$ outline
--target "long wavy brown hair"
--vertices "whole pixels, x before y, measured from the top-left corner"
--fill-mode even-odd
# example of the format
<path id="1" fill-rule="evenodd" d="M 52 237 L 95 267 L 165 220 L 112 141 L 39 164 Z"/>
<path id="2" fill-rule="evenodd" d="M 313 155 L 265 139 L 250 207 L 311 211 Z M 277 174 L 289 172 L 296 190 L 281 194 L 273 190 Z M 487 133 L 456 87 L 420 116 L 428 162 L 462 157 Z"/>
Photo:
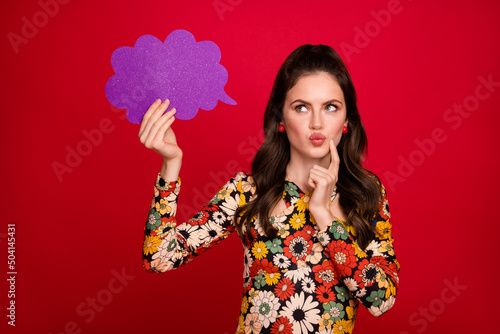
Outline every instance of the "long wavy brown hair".
<path id="1" fill-rule="evenodd" d="M 358 111 L 356 92 L 350 75 L 343 61 L 336 51 L 328 46 L 307 44 L 295 49 L 286 59 L 278 71 L 264 115 L 264 124 L 265 140 L 254 158 L 252 165 L 252 174 L 256 187 L 255 199 L 235 211 L 236 228 L 242 240 L 254 241 L 249 228 L 243 233 L 244 225 L 251 222 L 254 217 L 259 217 L 264 233 L 269 237 L 277 237 L 277 230 L 271 223 L 269 218 L 271 211 L 281 198 L 284 189 L 287 165 L 290 160 L 290 144 L 285 133 L 279 133 L 278 127 L 283 118 L 283 108 L 287 92 L 293 87 L 301 76 L 319 72 L 325 72 L 331 74 L 342 89 L 347 107 L 348 133 L 343 135 L 337 147 L 339 153 L 340 161 L 337 189 L 339 196 L 339 203 L 347 218 L 346 223 L 354 228 L 359 246 L 365 249 L 375 234 L 375 227 L 370 223 L 378 209 L 382 194 L 381 183 L 377 176 L 362 166 L 367 149 L 367 136 Z"/>

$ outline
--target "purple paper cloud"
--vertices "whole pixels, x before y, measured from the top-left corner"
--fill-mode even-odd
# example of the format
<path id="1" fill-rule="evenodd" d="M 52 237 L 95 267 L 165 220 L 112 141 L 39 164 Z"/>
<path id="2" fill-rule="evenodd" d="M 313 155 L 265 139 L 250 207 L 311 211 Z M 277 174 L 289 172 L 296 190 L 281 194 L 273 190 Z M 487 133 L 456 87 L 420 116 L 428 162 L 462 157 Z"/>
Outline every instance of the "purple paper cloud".
<path id="1" fill-rule="evenodd" d="M 140 123 L 149 106 L 158 98 L 163 100 L 167 98 L 172 102 L 169 106 L 177 108 L 176 118 L 187 120 L 195 117 L 199 109 L 212 110 L 217 104 L 219 100 L 227 104 L 235 105 L 237 103 L 225 93 L 224 87 L 228 79 L 228 72 L 219 62 L 221 58 L 220 50 L 214 42 L 208 41 L 197 42 L 192 34 L 185 30 L 174 30 L 166 39 L 164 43 L 155 37 L 150 35 L 141 36 L 136 42 L 134 47 L 121 47 L 112 52 L 111 63 L 115 73 L 108 81 L 105 88 L 106 97 L 112 105 L 118 108 L 127 109 L 127 117 L 130 122 L 136 124 Z"/>

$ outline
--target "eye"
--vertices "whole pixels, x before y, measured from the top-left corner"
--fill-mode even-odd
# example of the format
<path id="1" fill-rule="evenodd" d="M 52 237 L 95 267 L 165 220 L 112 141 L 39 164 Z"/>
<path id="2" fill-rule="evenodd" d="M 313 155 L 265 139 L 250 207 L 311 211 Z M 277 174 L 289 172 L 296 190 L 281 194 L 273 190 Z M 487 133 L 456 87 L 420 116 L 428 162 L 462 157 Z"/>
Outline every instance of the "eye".
<path id="1" fill-rule="evenodd" d="M 308 110 L 306 106 L 304 105 L 299 105 L 295 107 L 295 110 L 299 112 L 306 112 Z"/>
<path id="2" fill-rule="evenodd" d="M 330 104 L 326 106 L 325 110 L 331 112 L 336 111 L 338 109 L 337 106 L 334 105 L 334 104 Z"/>

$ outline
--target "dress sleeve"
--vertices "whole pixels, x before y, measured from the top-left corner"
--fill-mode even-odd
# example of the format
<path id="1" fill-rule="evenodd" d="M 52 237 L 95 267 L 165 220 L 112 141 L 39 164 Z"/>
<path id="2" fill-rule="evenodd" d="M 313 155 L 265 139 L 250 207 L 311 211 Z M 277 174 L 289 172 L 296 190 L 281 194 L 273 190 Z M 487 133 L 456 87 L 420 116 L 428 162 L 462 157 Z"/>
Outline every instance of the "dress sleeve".
<path id="1" fill-rule="evenodd" d="M 245 203 L 245 194 L 241 188 L 242 180 L 248 177 L 245 173 L 238 173 L 220 189 L 214 197 L 196 214 L 186 222 L 178 223 L 176 218 L 177 204 L 181 184 L 180 179 L 174 182 L 166 182 L 159 176 L 154 188 L 154 195 L 144 231 L 143 254 L 143 266 L 146 271 L 159 273 L 174 269 L 193 260 L 197 256 L 203 253 L 230 235 L 235 229 L 233 221 L 234 212 L 241 205 Z"/>
<path id="2" fill-rule="evenodd" d="M 365 250 L 360 249 L 353 237 L 354 233 L 352 227 L 344 225 L 340 220 L 336 220 L 319 232 L 319 239 L 330 258 L 340 278 L 349 290 L 353 297 L 357 298 L 374 316 L 380 316 L 389 310 L 394 304 L 399 282 L 398 274 L 400 266 L 395 256 L 387 198 L 385 190 L 383 188 L 383 197 L 373 223 L 376 228 L 376 234 Z"/>

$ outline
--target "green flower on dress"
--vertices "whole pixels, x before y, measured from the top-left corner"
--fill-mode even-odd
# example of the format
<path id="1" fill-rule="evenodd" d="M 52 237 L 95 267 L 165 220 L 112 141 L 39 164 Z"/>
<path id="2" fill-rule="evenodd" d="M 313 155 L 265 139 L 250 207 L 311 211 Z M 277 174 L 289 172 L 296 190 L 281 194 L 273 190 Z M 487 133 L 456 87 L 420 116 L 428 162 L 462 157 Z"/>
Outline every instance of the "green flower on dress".
<path id="1" fill-rule="evenodd" d="M 336 221 L 334 221 L 331 226 L 329 231 L 333 234 L 335 239 L 338 240 L 340 239 L 345 240 L 348 238 L 348 233 L 344 227 L 340 222 Z"/>
<path id="2" fill-rule="evenodd" d="M 292 183 L 286 183 L 285 186 L 284 190 L 291 196 L 296 197 L 300 197 L 299 193 L 297 191 L 298 187 Z"/>
<path id="3" fill-rule="evenodd" d="M 333 301 L 331 301 L 324 305 L 325 313 L 331 314 L 330 315 L 334 323 L 335 322 L 341 319 L 345 316 L 345 311 L 343 305 L 340 303 L 336 303 Z"/>
<path id="4" fill-rule="evenodd" d="M 257 275 L 256 277 L 255 275 L 255 280 L 254 284 L 257 289 L 259 289 L 264 286 L 266 285 L 266 283 L 264 275 Z"/>
<path id="5" fill-rule="evenodd" d="M 348 291 L 344 286 L 335 286 L 335 289 L 337 293 L 336 297 L 338 298 L 336 299 L 343 301 L 341 302 L 345 302 L 347 300 L 349 296 Z"/>
<path id="6" fill-rule="evenodd" d="M 383 290 L 375 290 L 377 291 L 372 291 L 370 295 L 366 299 L 373 304 L 374 307 L 379 307 L 382 303 L 382 301 L 385 295 L 385 291 Z"/>
<path id="7" fill-rule="evenodd" d="M 265 244 L 270 251 L 274 254 L 279 253 L 277 252 L 282 253 L 283 251 L 282 247 L 280 246 L 282 242 L 281 241 L 279 238 L 274 238 L 276 239 L 266 241 Z"/>
<path id="8" fill-rule="evenodd" d="M 162 224 L 162 222 L 160 219 L 160 215 L 155 208 L 150 208 L 148 216 L 147 229 L 151 230 L 155 230 L 156 228 Z"/>

